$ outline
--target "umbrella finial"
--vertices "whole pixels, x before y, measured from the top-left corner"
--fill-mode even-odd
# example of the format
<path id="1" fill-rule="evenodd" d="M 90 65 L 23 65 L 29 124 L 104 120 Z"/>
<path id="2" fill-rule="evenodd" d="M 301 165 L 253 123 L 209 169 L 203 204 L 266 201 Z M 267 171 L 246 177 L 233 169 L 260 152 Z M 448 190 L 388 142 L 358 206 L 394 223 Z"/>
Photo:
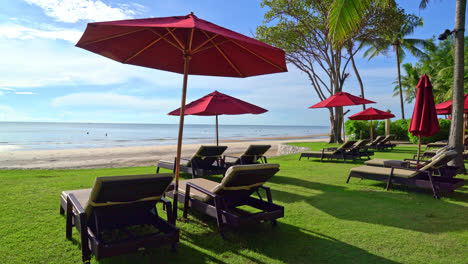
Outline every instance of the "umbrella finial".
<path id="1" fill-rule="evenodd" d="M 194 14 L 192 10 L 190 13 L 190 15 L 192 15 L 193 17 Z"/>

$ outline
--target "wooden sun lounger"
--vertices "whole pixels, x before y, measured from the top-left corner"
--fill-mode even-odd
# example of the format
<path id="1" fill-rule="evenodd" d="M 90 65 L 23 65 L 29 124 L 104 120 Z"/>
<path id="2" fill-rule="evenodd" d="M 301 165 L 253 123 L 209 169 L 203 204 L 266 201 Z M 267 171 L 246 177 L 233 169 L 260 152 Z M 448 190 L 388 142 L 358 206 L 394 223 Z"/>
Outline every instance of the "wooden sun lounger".
<path id="1" fill-rule="evenodd" d="M 320 161 L 323 161 L 323 159 L 341 159 L 345 162 L 347 158 L 356 159 L 356 155 L 347 155 L 347 150 L 353 146 L 356 142 L 357 141 L 354 141 L 350 140 L 340 146 L 341 147 L 335 148 L 325 148 L 320 151 L 310 151 L 302 152 L 300 155 L 299 160 L 300 160 L 304 157 L 310 158 L 311 157 L 316 158 L 320 158 Z"/>
<path id="2" fill-rule="evenodd" d="M 450 150 L 443 153 L 422 168 L 388 167 L 364 166 L 353 168 L 351 169 L 348 177 L 346 183 L 348 183 L 351 177 L 355 177 L 363 179 L 369 179 L 388 182 L 386 189 L 388 190 L 392 184 L 397 184 L 432 189 L 435 198 L 439 198 L 439 192 L 450 192 L 464 185 L 464 180 L 453 178 L 448 175 L 445 175 L 445 170 L 439 170 L 440 167 L 446 166 L 448 162 L 457 156 L 457 151 Z M 436 170 L 440 172 L 440 176 L 433 176 Z"/>
<path id="3" fill-rule="evenodd" d="M 178 201 L 184 201 L 184 210 L 183 217 L 187 218 L 188 209 L 194 209 L 214 218 L 217 220 L 218 228 L 219 233 L 225 238 L 224 227 L 227 225 L 235 227 L 239 227 L 243 225 L 258 223 L 262 221 L 271 221 L 275 227 L 277 219 L 284 216 L 284 207 L 273 203 L 270 188 L 262 185 L 267 181 L 279 170 L 279 164 L 254 164 L 252 165 L 236 165 L 229 168 L 223 180 L 219 183 L 202 178 L 181 181 L 179 184 Z M 238 207 L 241 206 L 248 206 L 260 210 L 260 212 L 250 213 Z M 259 188 L 265 190 L 266 194 L 266 202 L 259 192 Z M 173 198 L 173 192 L 171 191 L 166 193 L 169 197 Z M 252 197 L 252 193 L 257 193 L 259 198 Z"/>
<path id="4" fill-rule="evenodd" d="M 75 226 L 80 233 L 82 257 L 84 264 L 89 262 L 93 253 L 97 260 L 107 257 L 140 251 L 168 244 L 176 251 L 179 238 L 179 230 L 173 226 L 171 207 L 171 202 L 162 197 L 173 180 L 173 174 L 152 174 L 148 175 L 97 177 L 92 188 L 62 192 L 61 199 L 60 214 L 66 213 L 66 239 L 72 239 L 72 227 Z M 160 217 L 155 206 L 158 201 L 162 201 L 167 211 L 167 221 Z M 117 232 L 121 236 L 114 237 Z M 139 227 L 140 232 L 134 230 Z"/>
<path id="5" fill-rule="evenodd" d="M 193 178 L 202 176 L 211 175 L 224 174 L 226 170 L 222 156 L 223 152 L 227 149 L 227 146 L 210 146 L 202 145 L 194 155 L 190 158 L 181 158 L 180 171 L 191 174 Z M 164 168 L 172 170 L 175 172 L 175 158 L 174 161 L 166 161 L 162 160 L 158 161 L 157 166 L 156 173 L 159 173 L 160 168 Z"/>
<path id="6" fill-rule="evenodd" d="M 260 162 L 267 163 L 267 157 L 263 155 L 271 148 L 271 145 L 250 145 L 246 150 L 244 153 L 237 157 L 235 156 L 224 155 L 224 162 L 227 168 L 234 165 L 237 165 L 256 164 Z M 231 161 L 227 161 L 229 160 L 227 158 L 233 159 Z"/>

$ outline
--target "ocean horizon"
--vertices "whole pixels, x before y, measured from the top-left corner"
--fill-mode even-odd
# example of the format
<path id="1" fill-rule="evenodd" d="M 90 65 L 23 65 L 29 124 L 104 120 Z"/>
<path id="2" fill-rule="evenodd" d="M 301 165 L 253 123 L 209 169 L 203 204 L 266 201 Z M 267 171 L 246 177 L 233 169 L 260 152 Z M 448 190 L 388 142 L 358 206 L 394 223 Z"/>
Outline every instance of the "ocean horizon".
<path id="1" fill-rule="evenodd" d="M 172 145 L 177 144 L 178 124 L 146 124 L 124 123 L 89 123 L 67 122 L 0 122 L 0 151 L 50 150 L 69 149 L 104 148 L 140 146 Z M 219 125 L 219 141 L 256 140 L 265 140 L 274 138 L 289 137 L 318 138 L 329 133 L 329 126 L 300 126 L 278 125 Z M 215 124 L 184 124 L 183 144 L 216 144 Z"/>

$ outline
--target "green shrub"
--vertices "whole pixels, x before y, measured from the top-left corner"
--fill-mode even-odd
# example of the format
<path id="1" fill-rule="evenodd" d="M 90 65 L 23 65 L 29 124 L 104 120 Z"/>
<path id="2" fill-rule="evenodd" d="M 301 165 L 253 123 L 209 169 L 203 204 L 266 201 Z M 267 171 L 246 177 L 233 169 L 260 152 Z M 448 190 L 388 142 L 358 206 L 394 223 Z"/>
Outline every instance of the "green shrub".
<path id="1" fill-rule="evenodd" d="M 408 133 L 409 125 L 411 120 L 409 119 L 398 119 L 400 120 L 396 120 L 390 124 L 390 134 L 392 134 L 394 139 L 399 140 L 408 140 Z"/>
<path id="2" fill-rule="evenodd" d="M 360 139 L 361 130 L 362 132 L 362 138 L 366 139 L 370 138 L 370 121 L 351 120 L 347 120 L 345 124 L 345 128 L 346 134 L 351 140 Z M 392 137 L 397 140 L 408 140 L 408 131 L 410 120 L 408 119 L 405 120 L 401 119 L 400 120 L 390 121 L 390 134 L 394 136 Z M 385 121 L 373 121 L 374 138 L 381 135 L 385 135 Z"/>
<path id="3" fill-rule="evenodd" d="M 449 135 L 450 126 L 451 124 L 450 120 L 443 119 L 439 119 L 440 132 L 430 137 L 422 137 L 421 139 L 421 143 L 425 144 L 437 141 L 443 140 L 447 140 Z M 418 143 L 419 137 L 411 135 L 411 133 L 407 132 L 410 141 L 415 144 Z"/>

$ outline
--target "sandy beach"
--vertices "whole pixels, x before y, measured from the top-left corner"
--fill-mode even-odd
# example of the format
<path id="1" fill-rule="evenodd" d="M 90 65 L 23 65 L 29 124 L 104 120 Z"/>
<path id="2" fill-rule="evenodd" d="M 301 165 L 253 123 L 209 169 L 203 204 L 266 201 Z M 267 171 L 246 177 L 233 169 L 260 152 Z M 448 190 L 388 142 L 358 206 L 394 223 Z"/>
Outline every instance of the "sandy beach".
<path id="1" fill-rule="evenodd" d="M 167 145 L 163 146 L 152 146 L 130 147 L 108 148 L 80 149 L 58 150 L 13 151 L 0 152 L 0 169 L 62 169 L 85 168 L 107 168 L 118 167 L 149 166 L 154 165 L 159 160 L 170 160 L 174 159 L 176 152 L 176 145 Z M 266 140 L 236 141 L 220 142 L 220 145 L 229 146 L 225 153 L 227 155 L 237 155 L 243 152 L 247 148 L 249 144 L 269 144 L 273 147 L 265 154 L 271 156 L 277 155 L 278 145 L 289 142 L 300 142 L 327 141 L 324 138 L 316 139 L 292 137 L 281 138 L 273 138 Z M 189 144 L 183 145 L 182 152 L 182 157 L 189 157 L 199 148 L 200 144 Z"/>

